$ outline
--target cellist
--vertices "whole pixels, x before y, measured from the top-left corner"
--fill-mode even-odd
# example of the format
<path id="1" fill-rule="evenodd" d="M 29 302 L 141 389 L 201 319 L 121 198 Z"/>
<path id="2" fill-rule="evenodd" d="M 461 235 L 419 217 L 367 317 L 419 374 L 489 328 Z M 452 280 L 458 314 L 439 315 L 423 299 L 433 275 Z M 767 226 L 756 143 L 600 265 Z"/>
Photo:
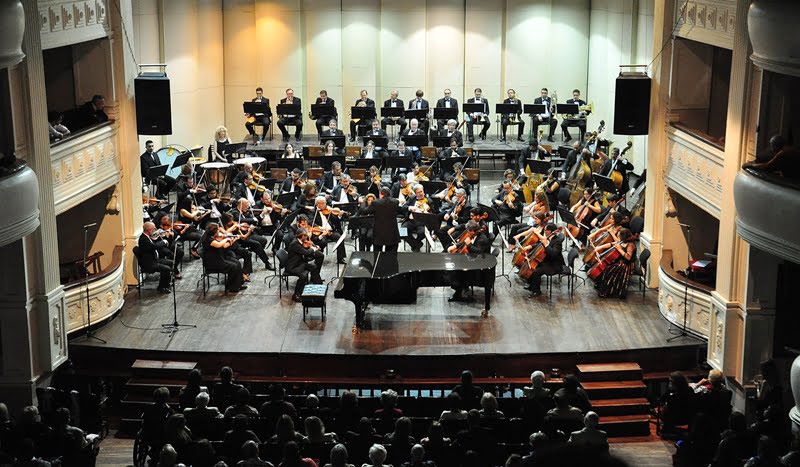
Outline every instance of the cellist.
<path id="1" fill-rule="evenodd" d="M 539 234 L 534 229 L 534 234 L 539 236 L 540 241 L 545 249 L 546 255 L 533 272 L 526 287 L 531 293 L 531 297 L 537 297 L 542 295 L 541 288 L 541 277 L 544 275 L 556 274 L 562 271 L 565 264 L 562 253 L 563 235 L 557 232 L 558 229 L 555 224 L 551 223 L 546 225 L 543 234 Z"/>
<path id="2" fill-rule="evenodd" d="M 633 235 L 629 229 L 621 228 L 618 234 L 614 236 L 615 242 L 598 247 L 597 251 L 600 252 L 601 248 L 608 250 L 613 249 L 619 254 L 614 261 L 607 265 L 595 283 L 595 288 L 597 289 L 599 297 L 603 298 L 610 297 L 616 297 L 622 299 L 626 297 L 629 280 L 634 267 L 635 244 L 632 240 Z"/>
<path id="3" fill-rule="evenodd" d="M 600 192 L 594 192 L 589 188 L 585 188 L 583 194 L 583 198 L 576 203 L 570 208 L 570 212 L 573 214 L 578 225 L 574 226 L 570 225 L 571 233 L 579 242 L 583 243 L 591 228 L 591 221 L 603 210 L 602 205 L 599 199 Z"/>
<path id="4" fill-rule="evenodd" d="M 489 252 L 491 246 L 491 242 L 485 229 L 475 220 L 471 220 L 467 222 L 466 227 L 455 243 L 447 248 L 447 253 L 480 254 Z M 470 297 L 464 297 L 463 292 L 465 288 L 462 276 L 464 271 L 454 271 L 448 274 L 451 286 L 454 290 L 454 295 L 447 301 L 454 302 L 467 302 L 474 300 Z"/>
<path id="5" fill-rule="evenodd" d="M 549 202 L 543 191 L 536 191 L 534 197 L 534 201 L 523 208 L 523 218 L 526 213 L 530 216 L 527 222 L 515 224 L 510 227 L 508 241 L 510 245 L 514 245 L 519 233 L 527 230 L 536 224 L 536 217 L 543 221 L 550 215 Z"/>

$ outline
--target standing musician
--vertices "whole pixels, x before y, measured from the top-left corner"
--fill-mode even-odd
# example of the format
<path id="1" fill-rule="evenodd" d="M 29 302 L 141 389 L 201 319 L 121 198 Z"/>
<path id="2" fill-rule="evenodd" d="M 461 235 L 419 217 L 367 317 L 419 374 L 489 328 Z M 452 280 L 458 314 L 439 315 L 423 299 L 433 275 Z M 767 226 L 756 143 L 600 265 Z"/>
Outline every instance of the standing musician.
<path id="1" fill-rule="evenodd" d="M 478 222 L 471 220 L 467 222 L 466 227 L 456 240 L 457 242 L 447 248 L 447 253 L 475 254 L 475 255 L 489 252 L 491 248 L 491 241 L 487 234 L 486 229 L 482 228 Z M 454 295 L 447 301 L 452 302 L 469 302 L 473 301 L 472 297 L 466 297 L 462 294 L 465 288 L 463 276 L 465 271 L 453 271 L 448 278 L 452 288 L 454 289 Z"/>
<path id="2" fill-rule="evenodd" d="M 310 237 L 309 231 L 302 227 L 297 229 L 297 235 L 289 244 L 287 249 L 288 255 L 286 269 L 286 273 L 297 276 L 298 278 L 292 298 L 296 302 L 300 302 L 303 290 L 308 281 L 309 273 L 311 283 L 318 284 L 323 283 L 320 273 L 324 258 L 323 254 L 319 246 L 314 244 Z"/>
<path id="3" fill-rule="evenodd" d="M 266 269 L 270 270 L 274 270 L 265 251 L 266 244 L 268 243 L 268 239 L 255 231 L 259 225 L 259 220 L 252 211 L 250 202 L 244 198 L 240 198 L 237 202 L 236 210 L 232 213 L 237 217 L 233 221 L 242 237 L 239 243 L 255 254 L 265 265 Z"/>
<path id="4" fill-rule="evenodd" d="M 397 198 L 401 204 L 405 204 L 407 200 L 414 196 L 414 187 L 415 185 L 408 181 L 408 174 L 399 174 L 396 181 L 392 184 L 390 193 L 393 198 Z"/>
<path id="5" fill-rule="evenodd" d="M 145 152 L 140 155 L 141 174 L 145 181 L 149 185 L 157 185 L 156 197 L 165 199 L 171 189 L 175 184 L 176 180 L 167 175 L 154 178 L 148 176 L 149 169 L 153 167 L 162 165 L 159 157 L 154 151 L 154 144 L 152 140 L 147 140 L 145 144 Z"/>
<path id="6" fill-rule="evenodd" d="M 322 186 L 325 192 L 330 194 L 334 188 L 340 184 L 340 181 L 343 174 L 341 164 L 338 160 L 331 163 L 331 171 L 325 172 L 323 179 Z"/>
<path id="7" fill-rule="evenodd" d="M 159 249 L 154 239 L 156 228 L 154 223 L 146 221 L 143 225 L 143 232 L 140 236 L 137 243 L 138 247 L 139 265 L 142 270 L 147 273 L 159 272 L 159 280 L 158 291 L 162 293 L 170 293 L 170 274 L 173 267 L 173 261 L 164 257 L 159 253 Z"/>
<path id="8" fill-rule="evenodd" d="M 282 134 L 283 142 L 289 142 L 290 135 L 285 127 L 288 125 L 295 125 L 295 141 L 301 141 L 302 137 L 303 120 L 301 114 L 295 115 L 281 115 L 277 124 Z M 302 110 L 301 99 L 294 97 L 294 92 L 292 88 L 288 88 L 286 91 L 286 97 L 280 100 L 280 104 L 293 104 L 300 105 Z"/>
<path id="9" fill-rule="evenodd" d="M 522 210 L 522 202 L 519 196 L 514 192 L 511 182 L 505 180 L 502 185 L 502 190 L 498 195 L 493 198 L 493 203 L 498 213 L 498 220 L 496 225 L 501 227 L 507 225 L 515 224 L 517 219 L 521 214 Z"/>
<path id="10" fill-rule="evenodd" d="M 482 103 L 484 108 L 482 113 L 465 114 L 465 118 L 467 126 L 469 142 L 474 143 L 474 135 L 473 128 L 474 124 L 482 124 L 482 129 L 479 135 L 480 139 L 485 140 L 486 136 L 491 124 L 489 117 L 489 104 L 488 100 L 482 97 L 482 92 L 481 88 L 475 88 L 474 93 L 474 97 L 468 99 L 466 103 Z"/>
<path id="11" fill-rule="evenodd" d="M 233 217 L 229 212 L 222 215 L 219 230 L 231 237 L 236 239 L 236 243 L 230 246 L 229 251 L 238 259 L 243 259 L 243 278 L 245 282 L 250 282 L 249 275 L 253 272 L 252 255 L 252 251 L 241 242 L 249 240 L 249 235 L 252 231 L 248 226 L 244 228 L 234 221 Z"/>
<path id="12" fill-rule="evenodd" d="M 583 198 L 576 203 L 570 208 L 570 212 L 574 215 L 575 219 L 578 224 L 579 231 L 578 235 L 574 235 L 575 239 L 583 243 L 591 229 L 591 224 L 594 219 L 603 209 L 601 201 L 602 193 L 598 191 L 596 192 L 589 188 L 585 188 L 583 194 Z"/>
<path id="13" fill-rule="evenodd" d="M 424 93 L 423 91 L 418 89 L 416 92 L 416 98 L 409 101 L 408 109 L 429 109 L 429 104 L 427 100 L 423 99 Z M 424 118 L 417 122 L 422 131 L 422 134 L 427 134 L 429 123 L 428 118 Z"/>
<path id="14" fill-rule="evenodd" d="M 557 124 L 557 120 L 554 114 L 555 110 L 555 102 L 548 95 L 548 88 L 542 88 L 540 92 L 540 96 L 534 100 L 534 104 L 545 104 L 545 113 L 534 115 L 532 120 L 533 122 L 533 128 L 534 134 L 537 134 L 539 125 L 544 123 L 549 124 L 549 128 L 548 141 L 554 142 L 554 138 L 553 138 Z"/>
<path id="15" fill-rule="evenodd" d="M 315 120 L 315 125 L 317 129 L 318 135 L 322 136 L 323 131 L 322 127 L 330 123 L 330 121 L 338 118 L 338 115 L 334 99 L 328 97 L 327 91 L 323 89 L 319 91 L 319 96 L 314 103 L 318 105 L 329 106 L 329 113 L 320 116 L 316 119 L 312 113 L 311 118 Z"/>
<path id="16" fill-rule="evenodd" d="M 226 292 L 236 293 L 247 288 L 247 286 L 243 285 L 244 277 L 242 266 L 232 251 L 236 244 L 236 237 L 228 235 L 220 228 L 218 224 L 211 222 L 208 226 L 202 240 L 203 250 L 203 258 L 207 267 L 212 270 L 220 270 L 226 273 Z"/>
<path id="17" fill-rule="evenodd" d="M 379 198 L 368 205 L 364 212 L 365 215 L 374 215 L 373 244 L 376 251 L 396 252 L 401 241 L 397 223 L 397 217 L 401 210 L 398 200 L 392 197 L 388 187 L 382 187 L 379 192 Z"/>
<path id="18" fill-rule="evenodd" d="M 256 115 L 247 114 L 248 119 L 245 124 L 247 131 L 254 140 L 256 139 L 255 124 L 258 123 L 263 125 L 262 134 L 258 142 L 259 142 L 265 138 L 271 123 L 269 115 L 263 114 L 254 114 Z M 269 99 L 263 96 L 263 89 L 260 87 L 256 87 L 256 97 L 252 99 L 252 102 L 266 104 L 269 108 Z"/>
<path id="19" fill-rule="evenodd" d="M 461 188 L 455 190 L 454 200 L 447 206 L 442 206 L 442 220 L 445 224 L 434 233 L 442 244 L 445 250 L 452 242 L 448 231 L 452 228 L 465 225 L 470 218 L 470 213 L 473 208 L 468 204 L 466 191 Z"/>
<path id="20" fill-rule="evenodd" d="M 525 288 L 530 290 L 532 298 L 542 295 L 541 288 L 541 276 L 546 275 L 555 274 L 561 272 L 565 263 L 562 254 L 562 247 L 564 236 L 557 232 L 557 227 L 552 223 L 548 223 L 544 230 L 544 234 L 539 234 L 534 229 L 534 234 L 540 237 L 540 241 L 545 249 L 546 255 L 545 259 L 539 264 L 533 272 Z M 532 248 L 531 245 L 525 248 Z"/>
<path id="21" fill-rule="evenodd" d="M 321 246 L 325 246 L 329 243 L 335 243 L 339 240 L 343 233 L 341 223 L 341 217 L 346 213 L 338 208 L 328 208 L 325 196 L 317 196 L 315 200 L 315 211 L 313 216 L 312 229 L 312 237 L 316 237 Z M 346 264 L 346 255 L 344 243 L 342 242 L 337 249 L 337 262 L 340 264 Z M 315 230 L 319 231 L 318 235 L 313 234 Z"/>
<path id="22" fill-rule="evenodd" d="M 359 197 L 357 187 L 353 184 L 349 175 L 343 174 L 341 177 L 340 182 L 330 193 L 331 200 L 333 204 L 357 202 Z"/>
<path id="23" fill-rule="evenodd" d="M 227 154 L 227 145 L 231 144 L 231 141 L 228 137 L 227 129 L 223 126 L 219 126 L 215 131 L 214 141 L 209 145 L 208 154 L 208 162 L 232 162 L 232 155 Z"/>
<path id="24" fill-rule="evenodd" d="M 400 127 L 400 132 L 397 134 L 401 134 L 405 131 L 407 124 L 406 120 L 402 117 L 383 117 L 380 122 L 381 128 L 385 131 L 387 126 L 398 124 Z M 404 103 L 398 99 L 398 94 L 397 90 L 391 90 L 390 98 L 383 102 L 383 107 L 387 108 L 392 107 L 397 107 L 404 108 Z"/>
<path id="25" fill-rule="evenodd" d="M 420 124 L 416 118 L 412 118 L 410 121 L 410 125 L 408 129 L 403 134 L 403 136 L 418 136 L 425 135 L 425 131 L 419 127 Z M 419 163 L 421 159 L 421 149 L 417 146 L 409 146 L 408 149 L 410 149 L 414 158 L 415 162 Z M 404 145 L 405 148 L 405 142 L 401 141 Z"/>
<path id="26" fill-rule="evenodd" d="M 444 89 L 444 97 L 439 99 L 436 104 L 436 108 L 455 108 L 458 113 L 458 103 L 456 99 L 451 97 L 451 89 Z M 437 128 L 440 132 L 444 129 L 447 123 L 449 126 L 449 121 L 445 121 L 444 119 L 438 119 L 437 122 Z M 458 123 L 458 122 L 454 123 L 453 130 Z"/>
<path id="27" fill-rule="evenodd" d="M 372 127 L 372 121 L 368 120 L 360 121 L 359 119 L 355 119 L 350 122 L 351 135 L 350 138 L 350 142 L 354 142 L 357 135 L 357 126 L 364 127 Z M 375 101 L 368 97 L 368 93 L 364 88 L 360 92 L 360 98 L 355 101 L 354 106 L 363 107 L 375 107 Z"/>
<path id="28" fill-rule="evenodd" d="M 361 227 L 355 234 L 358 240 L 358 247 L 359 251 L 370 251 L 372 247 L 374 239 L 374 226 L 368 227 Z M 365 216 L 369 215 L 369 206 L 376 200 L 376 196 L 372 193 L 368 193 L 367 195 L 359 199 L 360 206 L 357 211 L 357 216 Z"/>
<path id="29" fill-rule="evenodd" d="M 463 136 L 461 132 L 456 128 L 458 123 L 455 119 L 451 119 L 447 121 L 446 127 L 439 127 L 439 136 L 446 136 L 457 141 L 459 147 L 463 147 Z"/>
<path id="30" fill-rule="evenodd" d="M 622 178 L 622 182 L 619 188 L 619 193 L 627 193 L 629 189 L 628 172 L 633 170 L 634 166 L 627 159 L 623 158 L 618 147 L 613 148 L 611 157 L 605 160 L 599 174 L 608 177 L 612 177 L 613 173 L 616 172 L 620 174 Z"/>
<path id="31" fill-rule="evenodd" d="M 194 258 L 199 258 L 197 251 L 196 244 L 202 238 L 202 233 L 198 227 L 201 221 L 209 215 L 210 211 L 200 210 L 194 205 L 192 196 L 189 195 L 179 200 L 176 207 L 178 211 L 179 219 L 180 223 L 190 225 L 181 236 L 193 242 L 191 249 L 191 256 Z"/>
<path id="32" fill-rule="evenodd" d="M 282 193 L 298 192 L 298 196 L 302 192 L 306 185 L 305 181 L 301 176 L 302 172 L 298 168 L 294 168 L 291 172 L 289 177 L 283 181 L 280 191 Z"/>
<path id="33" fill-rule="evenodd" d="M 569 127 L 579 127 L 580 141 L 583 141 L 586 133 L 586 118 L 592 112 L 588 109 L 585 109 L 585 111 L 581 110 L 579 114 L 566 117 L 561 124 L 561 129 L 565 136 L 564 143 L 566 143 L 572 140 L 572 138 L 568 130 Z M 572 99 L 567 99 L 566 104 L 578 104 L 579 108 L 588 105 L 585 101 L 580 98 L 580 90 L 574 89 L 572 92 Z"/>
<path id="34" fill-rule="evenodd" d="M 526 169 L 528 159 L 542 160 L 546 160 L 550 155 L 544 147 L 540 145 L 538 140 L 536 138 L 532 138 L 529 142 L 528 147 L 522 149 L 517 160 L 520 175 L 526 175 L 525 169 Z"/>
<path id="35" fill-rule="evenodd" d="M 501 117 L 501 126 L 502 132 L 501 141 L 506 141 L 506 137 L 507 127 L 511 124 L 518 124 L 518 141 L 523 141 L 522 134 L 523 136 L 525 123 L 521 116 L 523 109 L 521 101 L 516 98 L 516 94 L 514 89 L 509 89 L 507 92 L 508 97 L 502 102 L 505 104 L 509 104 L 516 105 L 517 109 L 514 113 L 506 114 Z"/>
<path id="36" fill-rule="evenodd" d="M 407 228 L 407 236 L 406 240 L 413 252 L 419 252 L 423 244 L 423 238 L 425 238 L 425 227 L 423 223 L 418 222 L 413 219 L 413 213 L 431 213 L 431 208 L 425 195 L 423 186 L 419 184 L 413 187 L 415 196 L 411 197 L 406 201 L 405 206 L 408 212 L 408 215 L 403 225 Z"/>
<path id="37" fill-rule="evenodd" d="M 636 247 L 632 239 L 633 235 L 631 231 L 625 228 L 621 228 L 618 234 L 611 234 L 614 242 L 599 246 L 595 251 L 602 256 L 603 252 L 613 248 L 618 253 L 618 257 L 607 265 L 594 284 L 600 298 L 605 298 L 613 297 L 622 299 L 626 298 L 628 285 L 630 277 L 634 269 L 634 260 Z"/>
<path id="38" fill-rule="evenodd" d="M 180 235 L 180 231 L 175 231 L 169 217 L 165 216 L 160 219 L 159 227 L 161 231 L 160 236 L 160 240 L 156 242 L 160 256 L 169 259 L 173 261 L 173 273 L 176 279 L 183 279 L 178 269 L 184 256 L 183 250 L 179 248 L 175 249 L 175 245 Z M 188 226 L 182 225 L 180 230 L 188 228 Z"/>

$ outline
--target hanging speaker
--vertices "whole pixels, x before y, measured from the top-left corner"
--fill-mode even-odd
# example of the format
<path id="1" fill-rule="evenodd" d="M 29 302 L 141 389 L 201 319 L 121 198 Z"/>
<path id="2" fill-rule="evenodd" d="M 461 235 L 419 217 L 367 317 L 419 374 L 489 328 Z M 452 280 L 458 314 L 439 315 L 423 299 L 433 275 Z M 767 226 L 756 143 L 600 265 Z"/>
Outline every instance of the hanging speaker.
<path id="1" fill-rule="evenodd" d="M 170 88 L 170 82 L 165 73 L 146 72 L 140 74 L 135 79 L 136 118 L 137 124 L 137 134 L 142 135 L 172 135 Z"/>
<path id="2" fill-rule="evenodd" d="M 648 134 L 650 103 L 651 79 L 644 73 L 621 73 L 616 80 L 616 86 L 613 133 L 623 135 L 644 135 Z"/>

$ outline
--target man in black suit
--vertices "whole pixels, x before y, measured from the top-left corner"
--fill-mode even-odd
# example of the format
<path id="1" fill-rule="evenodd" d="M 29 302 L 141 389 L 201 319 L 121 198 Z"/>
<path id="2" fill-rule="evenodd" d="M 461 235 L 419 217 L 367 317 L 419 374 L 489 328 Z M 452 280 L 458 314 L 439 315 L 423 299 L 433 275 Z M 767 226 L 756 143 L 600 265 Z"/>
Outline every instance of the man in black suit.
<path id="1" fill-rule="evenodd" d="M 308 275 L 310 274 L 310 283 L 319 284 L 323 282 L 320 276 L 320 272 L 324 259 L 321 248 L 310 241 L 308 231 L 302 227 L 297 229 L 296 235 L 287 246 L 288 257 L 285 269 L 287 273 L 298 276 L 292 299 L 297 302 L 301 302 L 301 295 L 305 286 L 309 282 Z"/>
<path id="2" fill-rule="evenodd" d="M 145 222 L 143 226 L 143 231 L 138 240 L 138 254 L 139 266 L 142 271 L 146 273 L 159 273 L 159 279 L 158 291 L 162 293 L 170 293 L 170 275 L 173 268 L 173 263 L 171 260 L 161 257 L 158 251 L 158 247 L 152 238 L 156 228 L 154 223 L 150 222 Z"/>
<path id="3" fill-rule="evenodd" d="M 534 104 L 545 104 L 545 113 L 536 115 L 533 116 L 532 121 L 534 134 L 538 134 L 538 126 L 545 123 L 549 124 L 550 128 L 548 137 L 548 141 L 553 142 L 554 140 L 553 136 L 557 125 L 557 120 L 554 114 L 555 110 L 555 102 L 548 95 L 548 88 L 542 88 L 540 92 L 540 96 L 534 100 Z"/>
<path id="4" fill-rule="evenodd" d="M 521 116 L 523 109 L 521 101 L 516 98 L 516 94 L 514 89 L 509 89 L 507 92 L 508 98 L 503 101 L 504 104 L 509 104 L 516 105 L 517 109 L 515 113 L 506 114 L 501 117 L 501 126 L 502 132 L 501 141 L 505 141 L 507 128 L 512 121 L 516 121 L 518 126 L 518 141 L 523 141 L 522 137 L 524 130 L 525 123 L 522 119 Z"/>
<path id="5" fill-rule="evenodd" d="M 257 136 L 254 128 L 257 123 L 262 125 L 262 134 L 259 141 L 265 138 L 271 123 L 269 115 L 265 114 L 256 114 L 252 123 L 248 121 L 245 126 L 249 134 L 256 140 Z M 252 102 L 266 104 L 269 108 L 269 99 L 263 96 L 263 89 L 260 87 L 256 87 L 256 97 L 252 99 Z"/>
<path id="6" fill-rule="evenodd" d="M 361 158 L 366 159 L 381 159 L 384 155 L 384 151 L 378 149 L 374 144 L 372 140 L 368 140 L 366 145 L 361 152 Z M 375 164 L 380 167 L 380 160 Z"/>
<path id="7" fill-rule="evenodd" d="M 71 122 L 69 126 L 74 132 L 80 129 L 107 122 L 109 119 L 104 109 L 105 107 L 105 101 L 103 95 L 93 95 L 92 100 L 83 104 L 78 110 L 77 122 Z"/>
<path id="8" fill-rule="evenodd" d="M 366 133 L 364 139 L 367 140 L 371 139 L 371 137 L 386 137 L 387 135 L 385 131 L 380 127 L 380 123 L 377 118 L 371 121 L 371 127 Z M 379 151 L 386 151 L 386 148 L 380 146 L 376 146 L 375 149 Z"/>
<path id="9" fill-rule="evenodd" d="M 425 131 L 420 128 L 420 124 L 416 118 L 411 119 L 409 128 L 403 133 L 403 136 L 421 136 L 425 135 Z M 419 163 L 421 159 L 421 149 L 417 146 L 408 146 L 408 149 L 410 149 L 414 157 L 415 162 Z"/>
<path id="10" fill-rule="evenodd" d="M 442 149 L 438 155 L 439 159 L 443 159 L 455 157 L 466 157 L 466 153 L 465 149 L 459 147 L 458 142 L 456 138 L 450 138 L 450 147 Z"/>
<path id="11" fill-rule="evenodd" d="M 555 224 L 549 223 L 545 228 L 544 235 L 540 235 L 540 240 L 546 251 L 546 257 L 533 272 L 526 287 L 531 293 L 531 297 L 536 297 L 541 295 L 541 277 L 546 274 L 554 274 L 563 271 L 564 261 L 562 251 L 563 235 L 557 233 L 557 228 Z M 538 235 L 535 231 L 534 234 Z"/>
<path id="12" fill-rule="evenodd" d="M 396 118 L 385 117 L 381 119 L 381 128 L 386 129 L 387 125 L 394 125 L 398 124 L 400 126 L 400 130 L 399 134 L 402 134 L 406 127 L 407 123 L 403 116 Z M 384 101 L 383 106 L 384 108 L 395 107 L 403 108 L 404 106 L 403 102 L 398 99 L 398 90 L 392 90 L 391 92 L 390 99 Z"/>
<path id="13" fill-rule="evenodd" d="M 560 126 L 565 136 L 564 143 L 568 142 L 572 139 L 570 133 L 569 135 L 568 127 L 573 127 L 577 126 L 579 129 L 580 137 L 580 141 L 583 141 L 586 131 L 586 117 L 592 112 L 586 111 L 573 116 L 570 118 L 565 118 Z M 580 106 L 585 106 L 586 102 L 580 98 L 580 90 L 574 89 L 572 92 L 572 99 L 567 99 L 566 104 L 576 104 Z"/>
<path id="14" fill-rule="evenodd" d="M 340 181 L 343 174 L 342 171 L 341 164 L 338 160 L 331 163 L 331 171 L 325 172 L 323 176 L 323 183 L 322 181 L 323 188 L 326 193 L 330 194 L 334 188 L 340 184 Z"/>
<path id="15" fill-rule="evenodd" d="M 408 110 L 415 109 L 429 109 L 429 104 L 427 100 L 423 99 L 424 93 L 422 90 L 417 90 L 415 99 L 409 100 Z M 422 130 L 423 134 L 426 134 L 428 130 L 429 122 L 427 118 L 423 118 L 418 122 L 419 126 Z"/>
<path id="16" fill-rule="evenodd" d="M 537 139 L 532 138 L 529 143 L 528 147 L 524 148 L 520 151 L 520 155 L 517 161 L 520 175 L 526 175 L 525 170 L 528 159 L 544 160 L 551 155 L 546 150 L 546 149 L 540 145 Z"/>
<path id="17" fill-rule="evenodd" d="M 483 104 L 483 112 L 470 114 L 465 114 L 465 119 L 467 123 L 468 132 L 468 136 L 470 143 L 474 143 L 474 137 L 473 128 L 474 124 L 481 124 L 483 127 L 479 135 L 482 140 L 486 140 L 486 135 L 491 124 L 489 117 L 489 103 L 487 99 L 483 98 L 481 88 L 476 88 L 474 91 L 474 97 L 468 99 L 466 103 L 474 103 Z"/>
<path id="18" fill-rule="evenodd" d="M 328 136 L 345 136 L 342 130 L 338 128 L 338 123 L 336 119 L 332 117 L 327 123 L 329 128 L 320 133 L 320 139 Z"/>
<path id="19" fill-rule="evenodd" d="M 284 142 L 288 142 L 290 137 L 289 133 L 286 129 L 287 125 L 295 125 L 295 137 L 296 141 L 300 141 L 302 138 L 302 133 L 303 123 L 302 114 L 299 113 L 295 115 L 284 115 L 280 116 L 277 125 L 282 133 L 283 139 Z M 280 104 L 294 104 L 300 106 L 301 111 L 302 113 L 302 108 L 301 99 L 294 97 L 294 93 L 293 89 L 289 88 L 286 91 L 286 97 L 280 100 Z"/>
<path id="20" fill-rule="evenodd" d="M 154 144 L 152 140 L 147 140 L 145 144 L 146 151 L 140 155 L 141 174 L 147 185 L 157 185 L 156 197 L 164 199 L 175 184 L 175 179 L 167 175 L 153 178 L 148 176 L 149 169 L 156 166 L 162 165 L 159 156 L 154 150 Z"/>
<path id="21" fill-rule="evenodd" d="M 451 97 L 451 89 L 444 89 L 444 97 L 438 100 L 436 104 L 436 108 L 456 108 L 456 115 L 458 112 L 458 103 L 456 99 Z M 448 121 L 440 118 L 437 122 L 437 127 L 440 131 L 444 129 Z"/>
<path id="22" fill-rule="evenodd" d="M 372 124 L 372 120 L 368 119 L 362 119 L 358 121 L 352 119 L 350 123 L 351 133 L 350 142 L 354 141 L 357 135 L 357 128 L 360 127 L 371 128 Z M 360 98 L 355 101 L 353 105 L 355 107 L 375 107 L 375 101 L 368 97 L 368 92 L 363 89 L 360 92 Z"/>
<path id="23" fill-rule="evenodd" d="M 628 172 L 634 169 L 634 166 L 626 159 L 621 156 L 619 148 L 615 147 L 612 151 L 612 156 L 605 161 L 598 174 L 608 177 L 612 177 L 613 172 L 618 172 L 622 177 L 622 183 L 619 189 L 619 193 L 623 194 L 628 192 L 629 188 Z"/>
<path id="24" fill-rule="evenodd" d="M 328 97 L 327 91 L 323 89 L 319 92 L 319 96 L 314 103 L 317 105 L 330 106 L 329 111 L 315 119 L 315 124 L 317 129 L 318 135 L 322 136 L 322 127 L 327 125 L 333 119 L 338 118 L 338 115 L 334 99 Z"/>
<path id="25" fill-rule="evenodd" d="M 364 211 L 368 215 L 374 215 L 375 219 L 374 223 L 373 236 L 374 251 L 380 251 L 384 249 L 388 252 L 396 252 L 400 241 L 399 231 L 397 225 L 397 217 L 401 210 L 398 200 L 390 196 L 390 191 L 388 187 L 381 187 L 379 194 L 379 199 L 372 202 Z"/>
<path id="26" fill-rule="evenodd" d="M 505 180 L 502 185 L 502 190 L 498 195 L 493 198 L 493 203 L 498 215 L 498 220 L 495 225 L 502 226 L 515 224 L 517 219 L 522 213 L 522 204 L 521 197 L 514 193 L 513 186 L 509 180 Z M 513 202 L 511 199 L 513 196 Z"/>
<path id="27" fill-rule="evenodd" d="M 447 121 L 446 127 L 440 128 L 438 135 L 441 136 L 446 136 L 450 138 L 456 139 L 459 148 L 463 146 L 463 135 L 457 128 L 457 122 L 454 118 Z"/>

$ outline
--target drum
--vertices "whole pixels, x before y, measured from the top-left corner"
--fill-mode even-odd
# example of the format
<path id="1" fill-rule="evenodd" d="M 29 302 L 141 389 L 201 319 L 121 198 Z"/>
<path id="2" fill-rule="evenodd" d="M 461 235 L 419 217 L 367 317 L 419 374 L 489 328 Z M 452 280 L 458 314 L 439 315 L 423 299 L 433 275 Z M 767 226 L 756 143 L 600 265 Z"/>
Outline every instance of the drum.
<path id="1" fill-rule="evenodd" d="M 207 181 L 216 185 L 223 185 L 227 178 L 229 168 L 231 164 L 223 162 L 208 162 L 201 165 L 205 172 L 205 177 Z"/>
<path id="2" fill-rule="evenodd" d="M 263 157 L 245 157 L 234 160 L 234 164 L 239 165 L 244 165 L 248 163 L 250 163 L 254 166 L 258 164 L 260 164 L 266 161 L 267 160 Z"/>

